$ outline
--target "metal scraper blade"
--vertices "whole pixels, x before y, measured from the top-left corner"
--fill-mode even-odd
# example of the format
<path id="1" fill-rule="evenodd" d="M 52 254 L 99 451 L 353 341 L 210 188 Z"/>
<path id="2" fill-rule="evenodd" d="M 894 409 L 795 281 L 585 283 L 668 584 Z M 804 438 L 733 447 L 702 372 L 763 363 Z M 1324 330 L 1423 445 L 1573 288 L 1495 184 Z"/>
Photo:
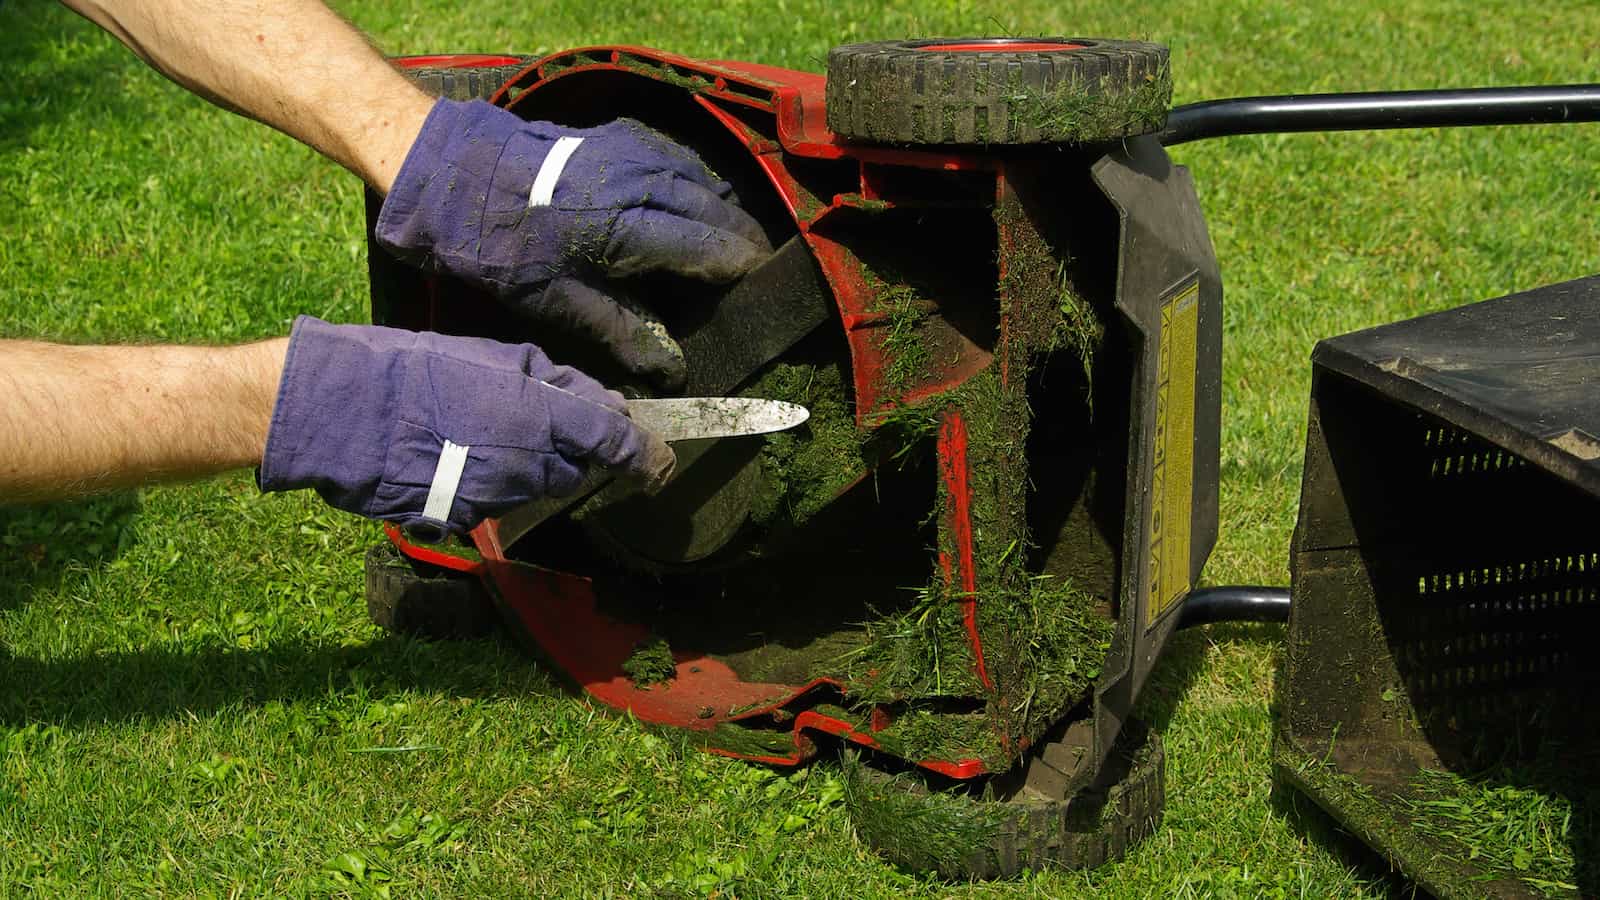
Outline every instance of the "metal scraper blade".
<path id="1" fill-rule="evenodd" d="M 638 424 L 669 442 L 685 440 L 756 435 L 780 431 L 800 425 L 809 418 L 809 410 L 797 404 L 756 398 L 692 397 L 649 400 L 639 399 L 627 401 L 628 415 Z M 614 475 L 601 467 L 591 467 L 578 491 L 564 497 L 545 497 L 517 507 L 499 518 L 499 535 L 503 546 L 509 547 L 539 524 L 585 499 L 612 482 Z"/>
<path id="2" fill-rule="evenodd" d="M 731 437 L 763 434 L 785 430 L 803 424 L 809 417 L 809 410 L 797 404 L 765 399 L 730 397 L 691 397 L 662 399 L 634 399 L 627 402 L 628 415 L 637 424 L 669 443 L 684 440 Z"/>

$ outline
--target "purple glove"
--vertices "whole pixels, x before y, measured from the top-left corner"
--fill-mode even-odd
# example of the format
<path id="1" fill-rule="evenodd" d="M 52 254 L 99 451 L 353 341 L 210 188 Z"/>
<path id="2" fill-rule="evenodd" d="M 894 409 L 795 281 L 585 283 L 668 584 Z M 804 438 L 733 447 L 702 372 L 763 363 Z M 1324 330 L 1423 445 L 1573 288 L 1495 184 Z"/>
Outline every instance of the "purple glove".
<path id="1" fill-rule="evenodd" d="M 258 479 L 266 492 L 313 487 L 331 506 L 410 527 L 463 532 L 482 520 L 544 496 L 566 496 L 579 489 L 588 464 L 607 466 L 657 487 L 668 478 L 676 460 L 669 446 L 627 419 L 622 397 L 575 369 L 553 364 L 538 347 L 372 326 L 334 325 L 302 315 L 294 325 Z"/>
<path id="2" fill-rule="evenodd" d="M 555 323 L 606 346 L 628 371 L 673 389 L 682 384 L 685 364 L 659 330 L 599 288 L 601 280 L 662 271 L 718 283 L 734 280 L 767 258 L 771 249 L 758 222 L 727 200 L 731 190 L 692 152 L 639 123 L 625 118 L 596 128 L 574 129 L 528 120 L 482 101 L 441 100 L 434 106 L 409 153 L 380 212 L 375 232 L 379 243 L 404 260 L 488 286 L 512 306 L 542 322 Z"/>

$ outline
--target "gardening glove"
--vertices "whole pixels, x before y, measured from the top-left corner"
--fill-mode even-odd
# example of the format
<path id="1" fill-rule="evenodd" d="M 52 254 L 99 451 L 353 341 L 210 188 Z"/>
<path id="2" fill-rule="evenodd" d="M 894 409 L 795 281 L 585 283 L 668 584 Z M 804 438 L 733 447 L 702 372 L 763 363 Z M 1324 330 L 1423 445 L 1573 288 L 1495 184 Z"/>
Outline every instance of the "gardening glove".
<path id="1" fill-rule="evenodd" d="M 598 464 L 642 481 L 647 491 L 658 488 L 670 475 L 676 460 L 669 446 L 628 419 L 623 397 L 573 368 L 553 364 L 536 346 L 371 326 L 334 325 L 302 315 L 293 327 L 259 476 L 261 489 L 273 491 L 312 487 L 332 506 L 427 533 L 465 532 L 483 520 L 544 496 L 568 496 L 581 487 L 587 467 Z"/>
<path id="2" fill-rule="evenodd" d="M 603 279 L 664 272 L 716 283 L 736 280 L 772 252 L 758 222 L 730 202 L 731 186 L 715 178 L 696 154 L 636 121 L 624 118 L 595 128 L 577 129 L 528 120 L 483 101 L 461 102 L 442 99 L 432 108 L 379 214 L 374 234 L 381 245 L 404 260 L 487 286 L 512 307 L 540 321 L 556 324 L 606 346 L 627 371 L 669 390 L 680 387 L 686 374 L 681 354 L 659 326 L 602 288 Z"/>

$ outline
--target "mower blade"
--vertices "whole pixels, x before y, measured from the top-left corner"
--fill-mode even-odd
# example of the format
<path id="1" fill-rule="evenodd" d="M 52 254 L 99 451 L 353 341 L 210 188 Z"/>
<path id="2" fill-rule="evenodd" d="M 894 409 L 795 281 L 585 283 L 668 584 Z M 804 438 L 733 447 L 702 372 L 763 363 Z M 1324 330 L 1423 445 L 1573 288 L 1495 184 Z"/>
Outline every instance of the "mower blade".
<path id="1" fill-rule="evenodd" d="M 805 241 L 797 235 L 777 250 L 771 258 L 728 289 L 705 322 L 687 323 L 678 339 L 687 361 L 688 379 L 684 391 L 691 396 L 721 395 L 733 390 L 837 314 L 831 292 Z"/>

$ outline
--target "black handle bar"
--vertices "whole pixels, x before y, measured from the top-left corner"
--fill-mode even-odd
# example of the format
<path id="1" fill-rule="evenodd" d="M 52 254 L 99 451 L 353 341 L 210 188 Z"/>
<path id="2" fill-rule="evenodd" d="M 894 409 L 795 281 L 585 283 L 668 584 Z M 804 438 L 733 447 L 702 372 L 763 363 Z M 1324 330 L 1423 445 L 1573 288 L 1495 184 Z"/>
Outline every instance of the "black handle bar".
<path id="1" fill-rule="evenodd" d="M 1167 146 L 1209 138 L 1244 134 L 1580 122 L 1600 121 L 1600 84 L 1578 85 L 1268 96 L 1208 101 L 1172 108 L 1159 138 Z"/>

